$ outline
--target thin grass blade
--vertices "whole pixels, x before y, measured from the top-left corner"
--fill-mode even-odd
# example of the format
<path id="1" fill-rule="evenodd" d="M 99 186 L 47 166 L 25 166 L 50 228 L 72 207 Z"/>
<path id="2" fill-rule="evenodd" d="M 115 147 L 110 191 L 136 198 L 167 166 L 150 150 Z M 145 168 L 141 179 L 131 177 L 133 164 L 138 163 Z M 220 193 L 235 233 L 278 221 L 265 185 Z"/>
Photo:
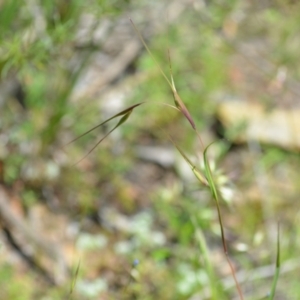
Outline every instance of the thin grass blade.
<path id="1" fill-rule="evenodd" d="M 280 225 L 278 222 L 277 237 L 277 252 L 276 265 L 276 269 L 273 280 L 270 294 L 269 299 L 272 300 L 274 299 L 276 288 L 279 276 L 281 264 L 280 253 Z"/>
<path id="2" fill-rule="evenodd" d="M 165 73 L 162 69 L 157 61 L 149 48 L 146 43 L 138 29 L 136 27 L 132 20 L 130 18 L 130 21 L 134 29 L 145 48 L 157 66 L 160 72 L 167 82 L 173 92 L 174 100 L 176 106 L 188 120 L 194 130 L 196 130 L 195 122 L 194 122 L 192 117 L 182 100 L 177 92 L 174 82 L 171 69 L 171 62 L 170 64 L 171 78 L 171 82 L 168 78 Z M 169 63 L 170 61 L 170 54 L 169 56 Z"/>
<path id="3" fill-rule="evenodd" d="M 196 126 L 194 121 L 191 115 L 186 107 L 184 103 L 181 99 L 177 91 L 174 80 L 173 76 L 171 60 L 170 53 L 169 49 L 168 51 L 168 55 L 170 72 L 171 80 L 171 86 L 174 98 L 174 101 L 177 108 L 179 109 L 189 122 L 194 130 L 196 130 Z"/>
<path id="4" fill-rule="evenodd" d="M 169 137 L 174 146 L 175 146 L 181 155 L 188 164 L 196 177 L 200 182 L 206 186 L 208 185 L 208 183 L 204 176 L 200 173 L 196 167 L 185 154 L 181 148 L 173 141 L 171 137 Z"/>
<path id="5" fill-rule="evenodd" d="M 222 218 L 219 200 L 219 198 L 216 186 L 214 182 L 213 176 L 211 170 L 209 162 L 207 155 L 208 148 L 214 143 L 210 143 L 205 149 L 203 154 L 206 177 L 207 178 L 211 193 L 215 201 L 217 208 L 219 222 L 221 233 L 222 242 L 223 246 L 223 250 L 227 260 L 229 266 L 231 270 L 232 275 L 235 282 L 237 291 L 241 300 L 245 299 L 244 298 L 239 284 L 237 280 L 234 267 L 229 257 L 227 246 L 225 238 L 224 228 Z"/>
<path id="6" fill-rule="evenodd" d="M 220 289 L 221 291 L 220 283 L 219 283 L 211 261 L 210 254 L 205 237 L 201 228 L 198 224 L 197 220 L 195 216 L 191 216 L 191 220 L 195 229 L 195 236 L 199 244 L 203 259 L 206 271 L 208 275 L 211 293 L 211 295 L 210 299 L 215 300 L 216 300 L 220 299 L 219 294 Z"/>
<path id="7" fill-rule="evenodd" d="M 74 141 L 69 142 L 69 143 L 73 142 L 77 140 L 83 136 L 89 133 L 93 130 L 104 124 L 113 119 L 117 117 L 122 116 L 122 117 L 117 124 L 94 145 L 81 159 L 74 164 L 73 165 L 73 166 L 79 163 L 91 153 L 102 141 L 106 138 L 116 129 L 124 123 L 125 123 L 131 114 L 134 108 L 144 103 L 140 103 L 132 106 L 115 115 L 102 123 L 91 129 L 73 140 Z"/>
<path id="8" fill-rule="evenodd" d="M 96 129 L 102 126 L 112 120 L 118 117 L 125 115 L 129 112 L 130 112 L 135 108 L 141 105 L 146 102 L 141 102 L 127 108 L 120 112 L 114 115 L 108 119 L 92 128 L 85 132 L 79 136 L 68 142 L 64 147 L 65 147 L 79 139 L 84 136 Z M 117 123 L 119 124 L 118 126 L 122 124 Z"/>
<path id="9" fill-rule="evenodd" d="M 171 88 L 173 91 L 172 85 L 170 81 L 162 69 L 159 64 L 150 50 L 141 34 L 135 25 L 131 18 L 129 18 L 130 21 L 137 35 L 143 44 L 148 53 L 153 60 L 157 66 L 160 72 L 167 82 L 168 84 Z"/>
<path id="10" fill-rule="evenodd" d="M 128 111 L 112 129 L 102 138 L 89 150 L 89 152 L 78 161 L 73 165 L 75 165 L 79 163 L 91 153 L 103 140 L 109 136 L 112 132 L 126 121 L 129 117 L 132 111 L 133 110 L 129 111 Z"/>
<path id="11" fill-rule="evenodd" d="M 213 143 L 210 143 L 205 149 L 203 155 L 204 160 L 204 164 L 205 172 L 209 187 L 212 195 L 216 203 L 217 207 L 219 220 L 221 231 L 223 245 L 225 253 L 227 253 L 227 249 L 224 234 L 224 230 L 223 225 L 220 208 L 219 202 L 219 198 L 217 190 L 215 185 L 210 166 L 207 155 L 207 152 L 209 148 Z"/>
<path id="12" fill-rule="evenodd" d="M 72 296 L 75 286 L 78 276 L 80 267 L 80 260 L 79 260 L 75 271 L 74 276 L 72 279 L 69 295 L 69 299 L 68 297 L 69 300 L 72 299 Z"/>

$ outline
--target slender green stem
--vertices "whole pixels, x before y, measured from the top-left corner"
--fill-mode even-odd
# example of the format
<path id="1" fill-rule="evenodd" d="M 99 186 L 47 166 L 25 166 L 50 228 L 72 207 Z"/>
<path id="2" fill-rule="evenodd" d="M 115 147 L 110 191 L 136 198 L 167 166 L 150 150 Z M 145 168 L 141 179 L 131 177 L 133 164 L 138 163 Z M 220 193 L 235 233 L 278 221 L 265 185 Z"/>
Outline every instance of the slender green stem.
<path id="1" fill-rule="evenodd" d="M 281 264 L 280 257 L 280 225 L 278 222 L 277 235 L 277 253 L 276 264 L 276 268 L 272 284 L 271 291 L 269 297 L 270 300 L 274 299 L 276 288 L 279 276 Z"/>

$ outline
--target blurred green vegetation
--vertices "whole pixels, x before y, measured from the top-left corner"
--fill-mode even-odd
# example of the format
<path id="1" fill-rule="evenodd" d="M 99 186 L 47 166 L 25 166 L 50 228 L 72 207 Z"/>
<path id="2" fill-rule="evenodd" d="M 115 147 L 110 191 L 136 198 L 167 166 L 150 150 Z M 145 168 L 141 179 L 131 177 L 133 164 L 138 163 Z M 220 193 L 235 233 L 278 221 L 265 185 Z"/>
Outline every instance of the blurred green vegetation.
<path id="1" fill-rule="evenodd" d="M 77 35 L 83 14 L 89 14 L 100 20 L 107 19 L 113 23 L 136 10 L 148 9 L 146 1 L 103 1 L 96 0 L 42 1 L 0 0 L 0 69 L 1 77 L 0 160 L 4 167 L 2 185 L 19 195 L 28 220 L 30 208 L 41 203 L 58 214 L 65 214 L 70 222 L 78 223 L 82 232 L 89 231 L 105 236 L 108 244 L 82 253 L 77 260 L 81 262 L 73 299 L 201 299 L 211 292 L 211 299 L 232 299 L 236 294 L 222 249 L 217 212 L 208 190 L 186 179 L 177 163 L 169 170 L 143 162 L 135 156 L 134 147 L 138 144 L 170 145 L 166 133 L 170 135 L 190 157 L 199 156 L 199 146 L 188 122 L 172 109 L 150 103 L 174 103 L 170 89 L 147 52 L 143 52 L 130 66 L 134 71 L 128 70 L 110 85 L 116 86 L 132 76 L 134 84 L 129 83 L 132 93 L 125 101 L 125 107 L 143 101 L 150 102 L 135 110 L 130 118 L 113 137 L 109 138 L 83 161 L 73 167 L 113 125 L 102 128 L 65 147 L 69 141 L 103 121 L 102 99 L 70 100 L 93 56 L 102 50 L 101 45 L 77 46 Z M 298 57 L 300 39 L 299 30 L 299 4 L 294 1 L 224 1 L 220 0 L 205 4 L 200 1 L 188 6 L 178 19 L 149 40 L 149 46 L 165 72 L 169 74 L 167 49 L 169 49 L 175 83 L 181 97 L 191 113 L 200 132 L 204 133 L 205 144 L 218 138 L 214 129 L 216 121 L 215 113 L 220 99 L 249 97 L 272 106 L 280 104 L 278 98 L 264 88 L 276 75 L 277 68 L 284 67 L 293 82 L 299 79 Z M 220 194 L 224 188 L 238 195 L 238 201 L 220 202 L 231 257 L 241 278 L 251 278 L 240 283 L 247 299 L 258 299 L 266 295 L 271 286 L 273 269 L 265 276 L 259 268 L 268 265 L 274 266 L 276 255 L 276 221 L 281 221 L 281 245 L 283 270 L 289 269 L 279 277 L 277 299 L 298 299 L 299 245 L 299 155 L 270 146 L 264 146 L 255 154 L 245 146 L 233 147 L 228 140 L 228 148 L 220 143 L 215 144 L 215 159 L 218 163 L 213 170 Z M 0 299 L 66 299 L 71 283 L 56 287 L 36 283 L 37 273 L 24 271 L 16 262 L 6 262 L 0 259 Z M 262 75 L 259 62 L 248 62 L 258 73 L 258 80 L 239 79 L 234 63 L 235 55 L 247 56 L 240 47 L 244 43 L 257 44 L 262 58 L 273 65 L 274 69 Z M 119 222 L 109 215 L 99 221 L 101 213 L 108 206 L 127 218 L 127 232 L 114 227 Z M 294 98 L 299 92 L 293 84 L 284 87 Z M 132 267 L 131 262 L 137 259 L 140 265 Z M 257 269 L 258 280 L 252 279 Z M 159 1 L 153 1 L 153 6 L 159 6 Z"/>

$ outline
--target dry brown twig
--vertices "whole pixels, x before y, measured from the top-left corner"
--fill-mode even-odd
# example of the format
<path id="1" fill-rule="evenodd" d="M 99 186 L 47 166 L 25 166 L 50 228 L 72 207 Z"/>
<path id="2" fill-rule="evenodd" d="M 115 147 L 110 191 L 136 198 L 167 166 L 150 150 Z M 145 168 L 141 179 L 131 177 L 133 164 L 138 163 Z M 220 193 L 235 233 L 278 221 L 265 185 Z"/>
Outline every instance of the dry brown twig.
<path id="1" fill-rule="evenodd" d="M 0 187 L 0 214 L 1 220 L 7 228 L 12 229 L 12 232 L 18 233 L 26 243 L 30 243 L 32 247 L 40 253 L 48 260 L 55 264 L 55 266 L 59 266 L 54 272 L 54 280 L 55 284 L 63 284 L 67 278 L 69 271 L 64 258 L 58 246 L 45 240 L 44 238 L 37 234 L 37 232 L 26 223 L 26 221 L 21 218 L 14 213 L 9 204 L 10 201 L 8 193 L 5 191 L 4 187 Z M 51 274 L 53 270 L 47 270 L 46 271 L 47 267 L 40 266 L 44 268 L 46 273 L 50 273 Z"/>

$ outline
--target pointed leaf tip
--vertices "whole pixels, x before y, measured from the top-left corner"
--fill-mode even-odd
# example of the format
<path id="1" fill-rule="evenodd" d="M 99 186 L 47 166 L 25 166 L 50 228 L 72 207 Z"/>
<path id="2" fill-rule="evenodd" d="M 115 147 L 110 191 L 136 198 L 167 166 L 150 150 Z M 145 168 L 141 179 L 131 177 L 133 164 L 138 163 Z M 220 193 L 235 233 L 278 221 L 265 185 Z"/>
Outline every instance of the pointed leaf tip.
<path id="1" fill-rule="evenodd" d="M 178 109 L 179 109 L 189 122 L 194 130 L 196 130 L 196 126 L 191 115 L 185 105 L 181 99 L 179 95 L 176 91 L 177 90 L 173 90 L 175 104 Z"/>

